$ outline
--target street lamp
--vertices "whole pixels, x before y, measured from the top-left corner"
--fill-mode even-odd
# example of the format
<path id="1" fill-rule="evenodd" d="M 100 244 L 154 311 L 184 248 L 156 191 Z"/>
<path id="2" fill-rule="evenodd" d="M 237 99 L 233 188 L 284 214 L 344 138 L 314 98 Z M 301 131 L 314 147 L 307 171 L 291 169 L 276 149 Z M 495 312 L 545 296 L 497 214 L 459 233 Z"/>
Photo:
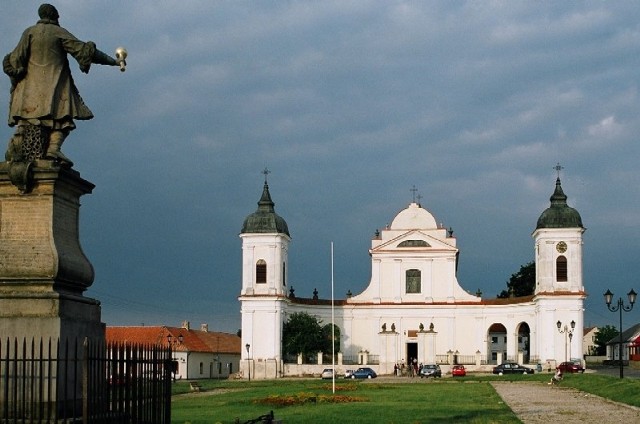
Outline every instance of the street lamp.
<path id="1" fill-rule="evenodd" d="M 248 374 L 248 381 L 250 382 L 251 377 L 250 372 L 250 365 L 249 356 L 250 344 L 247 343 L 245 346 L 247 352 L 247 356 Z"/>
<path id="2" fill-rule="evenodd" d="M 565 334 L 565 362 L 569 361 L 568 360 L 567 355 L 567 337 L 568 335 L 569 345 L 570 345 L 575 327 L 576 323 L 572 320 L 570 324 L 570 331 L 567 325 L 564 325 L 564 329 L 562 329 L 562 322 L 558 320 L 557 322 L 557 326 L 559 333 L 564 334 Z"/>
<path id="3" fill-rule="evenodd" d="M 632 288 L 631 291 L 627 294 L 629 302 L 629 306 L 625 306 L 621 297 L 619 299 L 616 306 L 612 307 L 611 305 L 613 296 L 613 293 L 609 290 L 604 293 L 605 301 L 609 310 L 612 312 L 616 312 L 619 311 L 619 347 L 618 354 L 619 352 L 620 372 L 620 378 L 623 379 L 623 357 L 622 353 L 623 345 L 622 331 L 623 333 L 622 320 L 622 313 L 623 311 L 627 312 L 631 311 L 636 300 L 637 294 Z"/>
<path id="4" fill-rule="evenodd" d="M 182 344 L 183 340 L 183 335 L 180 333 L 177 339 L 177 341 L 175 340 L 173 340 L 172 335 L 169 333 L 167 336 L 167 338 L 169 346 L 174 345 Z"/>

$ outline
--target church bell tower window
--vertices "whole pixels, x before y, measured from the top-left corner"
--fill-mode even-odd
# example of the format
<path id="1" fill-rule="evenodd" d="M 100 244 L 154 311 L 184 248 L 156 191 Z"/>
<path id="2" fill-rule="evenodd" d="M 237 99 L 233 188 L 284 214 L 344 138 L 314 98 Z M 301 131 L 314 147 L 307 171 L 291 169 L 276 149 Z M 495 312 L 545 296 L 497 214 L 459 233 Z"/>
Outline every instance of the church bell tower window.
<path id="1" fill-rule="evenodd" d="M 266 284 L 267 269 L 267 265 L 265 261 L 261 258 L 256 264 L 256 283 L 259 284 Z"/>
<path id="2" fill-rule="evenodd" d="M 567 262 L 567 260 L 565 256 L 559 256 L 556 260 L 556 280 L 559 282 L 564 282 L 568 281 Z"/>

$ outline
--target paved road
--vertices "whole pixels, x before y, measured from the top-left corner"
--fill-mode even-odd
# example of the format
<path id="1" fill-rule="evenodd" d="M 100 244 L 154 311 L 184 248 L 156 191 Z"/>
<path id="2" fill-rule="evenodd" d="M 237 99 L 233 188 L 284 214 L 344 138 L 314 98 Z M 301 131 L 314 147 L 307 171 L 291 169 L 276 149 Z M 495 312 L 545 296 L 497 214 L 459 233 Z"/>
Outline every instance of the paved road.
<path id="1" fill-rule="evenodd" d="M 594 371 L 599 374 L 614 376 L 619 377 L 619 366 L 610 366 L 598 365 L 596 366 L 589 366 L 587 371 Z M 624 378 L 640 378 L 640 369 L 636 369 L 627 366 L 623 368 L 623 374 Z"/>

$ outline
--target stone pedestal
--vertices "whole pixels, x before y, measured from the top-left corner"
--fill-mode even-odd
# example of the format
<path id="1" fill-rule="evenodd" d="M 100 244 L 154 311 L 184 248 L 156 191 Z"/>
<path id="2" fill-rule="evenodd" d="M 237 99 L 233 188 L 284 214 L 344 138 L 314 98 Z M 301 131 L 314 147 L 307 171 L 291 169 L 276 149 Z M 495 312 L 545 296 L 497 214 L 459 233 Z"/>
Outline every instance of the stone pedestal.
<path id="1" fill-rule="evenodd" d="M 93 283 L 94 275 L 93 267 L 82 251 L 78 234 L 80 197 L 91 192 L 95 186 L 81 177 L 77 171 L 59 166 L 48 160 L 36 160 L 30 168 L 31 189 L 26 193 L 11 183 L 11 168 L 8 162 L 0 162 L 0 338 L 9 338 L 80 339 L 86 337 L 96 340 L 104 340 L 104 326 L 101 322 L 101 313 L 99 301 L 83 296 L 83 292 Z"/>

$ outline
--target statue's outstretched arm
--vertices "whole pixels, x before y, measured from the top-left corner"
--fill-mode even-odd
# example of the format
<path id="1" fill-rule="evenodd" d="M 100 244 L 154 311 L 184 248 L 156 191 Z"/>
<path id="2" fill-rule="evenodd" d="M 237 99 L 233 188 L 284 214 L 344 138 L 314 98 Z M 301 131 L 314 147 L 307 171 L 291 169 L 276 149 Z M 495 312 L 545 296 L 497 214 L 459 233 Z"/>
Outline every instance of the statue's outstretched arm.
<path id="1" fill-rule="evenodd" d="M 96 49 L 93 55 L 92 62 L 98 64 L 104 65 L 117 66 L 118 64 L 116 60 L 107 54 L 97 49 Z"/>

